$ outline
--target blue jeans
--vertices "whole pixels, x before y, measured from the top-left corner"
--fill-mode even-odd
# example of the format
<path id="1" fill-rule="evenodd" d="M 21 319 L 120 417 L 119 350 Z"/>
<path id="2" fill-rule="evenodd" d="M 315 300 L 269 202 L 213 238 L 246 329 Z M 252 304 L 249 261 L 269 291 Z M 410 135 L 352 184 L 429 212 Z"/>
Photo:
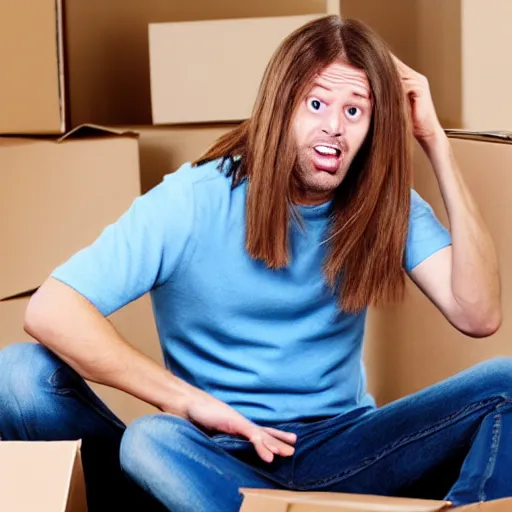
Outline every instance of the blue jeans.
<path id="1" fill-rule="evenodd" d="M 260 461 L 249 441 L 222 434 L 209 436 L 184 419 L 164 414 L 141 417 L 126 428 L 101 402 L 74 371 L 40 345 L 19 344 L 0 351 L 0 437 L 7 439 L 83 439 L 83 457 L 91 511 L 98 510 L 111 499 L 124 499 L 134 509 L 135 500 L 149 500 L 140 510 L 158 510 L 159 505 L 151 501 L 151 495 L 173 512 L 235 512 L 241 505 L 240 487 L 247 487 L 374 494 L 451 500 L 455 505 L 512 496 L 512 358 L 497 358 L 475 366 L 427 389 L 379 408 L 358 410 L 348 414 L 314 421 L 271 425 L 298 435 L 294 457 L 277 458 L 270 464 Z"/>

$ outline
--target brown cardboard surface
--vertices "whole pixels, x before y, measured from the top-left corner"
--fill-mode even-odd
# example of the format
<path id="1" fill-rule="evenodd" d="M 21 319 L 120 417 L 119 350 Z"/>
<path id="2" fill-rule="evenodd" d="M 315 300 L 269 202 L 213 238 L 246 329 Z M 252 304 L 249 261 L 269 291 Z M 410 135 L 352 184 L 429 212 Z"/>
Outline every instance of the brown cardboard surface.
<path id="1" fill-rule="evenodd" d="M 360 19 L 371 26 L 386 42 L 393 52 L 408 62 L 415 62 L 417 50 L 415 43 L 417 36 L 416 16 L 417 8 L 417 0 L 379 0 L 341 0 L 341 13 L 342 17 Z"/>
<path id="2" fill-rule="evenodd" d="M 35 1 L 21 0 L 3 0 L 0 4 L 0 62 L 2 79 L 0 81 L 0 132 L 22 133 L 27 130 L 32 133 L 59 133 L 64 129 L 61 109 L 60 70 L 63 55 L 59 55 L 57 32 L 59 2 L 55 0 L 39 0 Z"/>
<path id="3" fill-rule="evenodd" d="M 80 441 L 46 442 L 15 442 L 1 441 L 0 446 L 0 510 L 7 512 L 13 511 L 24 512 L 87 512 L 85 488 L 80 452 Z"/>
<path id="4" fill-rule="evenodd" d="M 217 139 L 235 127 L 236 124 L 224 124 L 175 126 L 150 126 L 130 128 L 139 134 L 139 149 L 142 193 L 144 193 L 161 182 L 164 176 L 177 170 L 183 163 L 191 161 L 198 157 Z"/>
<path id="5" fill-rule="evenodd" d="M 163 365 L 163 360 L 156 328 L 153 316 L 150 298 L 147 294 L 109 316 L 109 320 L 126 341 L 146 355 Z M 25 298 L 0 301 L 0 350 L 13 343 L 28 341 L 35 342 L 35 340 L 23 330 L 24 315 L 29 299 Z M 124 392 L 94 383 L 88 383 L 92 388 L 111 410 L 124 422 L 128 424 L 138 417 L 156 412 L 156 408 Z"/>
<path id="6" fill-rule="evenodd" d="M 512 34 L 510 30 L 510 21 L 512 17 L 512 2 L 507 0 L 479 1 L 479 2 L 464 0 L 462 4 L 462 85 L 462 106 L 463 110 L 462 127 L 476 129 L 512 129 L 512 99 L 509 94 L 494 93 L 494 91 L 509 91 L 512 87 L 512 69 L 506 64 L 509 60 L 509 49 L 512 43 Z"/>
<path id="7" fill-rule="evenodd" d="M 334 9 L 337 3 L 332 0 L 261 0 L 257 2 L 241 2 L 237 0 L 197 0 L 193 2 L 158 0 L 133 1 L 117 0 L 1 0 L 0 5 L 0 57 L 2 80 L 0 84 L 0 133 L 23 134 L 62 133 L 77 125 L 90 122 L 102 124 L 151 124 L 148 37 L 148 24 L 152 22 L 181 21 L 269 16 L 301 15 L 327 11 L 326 5 Z"/>
<path id="8" fill-rule="evenodd" d="M 152 112 L 154 124 L 230 121 L 239 121 L 250 117 L 261 79 L 270 58 L 283 39 L 296 29 L 320 15 L 295 16 L 151 24 L 149 25 Z"/>
<path id="9" fill-rule="evenodd" d="M 509 313 L 512 309 L 512 268 L 509 264 L 512 259 L 512 239 L 509 220 L 512 216 L 512 204 L 509 197 L 512 186 L 512 143 L 494 142 L 486 135 L 486 141 L 465 140 L 461 138 L 451 138 L 452 147 L 461 170 L 496 244 L 501 272 L 503 323 L 497 333 L 484 339 L 474 339 L 459 333 L 409 280 L 406 300 L 401 304 L 371 311 L 365 342 L 366 349 L 375 364 L 369 379 L 377 400 L 381 405 L 424 388 L 479 362 L 499 356 L 512 356 L 512 319 Z M 447 216 L 435 176 L 424 154 L 418 148 L 415 171 L 415 188 L 433 207 L 439 219 L 448 227 Z"/>
<path id="10" fill-rule="evenodd" d="M 107 134 L 84 137 L 77 134 L 58 143 L 55 139 L 0 138 L 0 238 L 3 244 L 0 254 L 0 299 L 12 296 L 39 287 L 52 270 L 75 252 L 93 241 L 105 226 L 119 217 L 140 193 L 138 144 L 135 136 Z"/>
<path id="11" fill-rule="evenodd" d="M 459 512 L 507 512 L 512 509 L 512 500 L 508 498 L 503 499 L 477 503 L 465 506 L 457 507 L 453 510 Z"/>
<path id="12" fill-rule="evenodd" d="M 326 512 L 330 511 L 349 512 L 436 512 L 448 509 L 451 503 L 444 501 L 411 499 L 365 495 L 338 493 L 308 492 L 299 492 L 247 489 L 240 489 L 244 497 L 241 512 L 259 512 L 263 509 L 267 512 Z"/>
<path id="13" fill-rule="evenodd" d="M 414 499 L 339 493 L 302 492 L 250 489 L 240 489 L 244 497 L 241 512 L 288 512 L 437 512 L 444 511 L 465 512 L 508 512 L 512 506 L 512 499 L 505 499 L 479 503 L 461 507 L 452 507 L 450 502 L 444 501 Z"/>
<path id="14" fill-rule="evenodd" d="M 437 111 L 443 126 L 470 129 L 512 129 L 512 99 L 509 95 L 493 94 L 488 91 L 510 90 L 512 84 L 512 73 L 509 66 L 502 64 L 508 61 L 508 52 L 512 39 L 509 24 L 512 14 L 512 3 L 507 0 L 494 0 L 490 2 L 483 0 L 386 0 L 341 0 L 341 15 L 348 17 L 356 17 L 370 24 L 386 41 L 395 53 L 409 65 L 428 77 Z"/>

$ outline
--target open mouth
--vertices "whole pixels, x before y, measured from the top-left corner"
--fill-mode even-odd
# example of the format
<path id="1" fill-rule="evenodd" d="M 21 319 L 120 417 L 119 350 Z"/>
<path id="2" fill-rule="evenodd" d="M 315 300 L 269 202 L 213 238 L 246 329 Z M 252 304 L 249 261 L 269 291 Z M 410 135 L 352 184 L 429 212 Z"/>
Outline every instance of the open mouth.
<path id="1" fill-rule="evenodd" d="M 334 146 L 326 145 L 317 145 L 313 147 L 315 151 L 318 155 L 326 157 L 333 157 L 338 158 L 341 154 L 341 150 L 338 148 Z"/>
<path id="2" fill-rule="evenodd" d="M 337 146 L 326 144 L 318 144 L 313 147 L 313 156 L 312 160 L 313 164 L 318 171 L 324 171 L 333 174 L 337 172 L 341 164 L 343 155 L 341 150 Z"/>

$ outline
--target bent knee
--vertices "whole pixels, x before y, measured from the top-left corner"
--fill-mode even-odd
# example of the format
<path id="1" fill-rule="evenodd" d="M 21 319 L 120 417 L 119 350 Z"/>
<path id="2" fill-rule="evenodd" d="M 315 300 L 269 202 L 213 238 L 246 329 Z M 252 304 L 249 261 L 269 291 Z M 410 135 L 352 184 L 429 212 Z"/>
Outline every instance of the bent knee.
<path id="1" fill-rule="evenodd" d="M 165 414 L 153 414 L 136 419 L 128 426 L 123 435 L 120 450 L 120 458 L 121 468 L 137 481 L 137 475 L 142 472 L 147 474 L 154 471 L 156 462 L 162 458 L 162 452 L 166 454 L 167 462 L 171 462 L 173 452 L 175 447 L 186 448 L 187 444 L 194 444 L 194 436 L 203 435 L 189 422 L 181 418 Z"/>
<path id="2" fill-rule="evenodd" d="M 47 383 L 58 367 L 64 363 L 45 347 L 37 343 L 25 342 L 27 343 L 16 343 L 8 346 L 0 351 L 0 389 L 18 393 L 30 393 L 35 387 L 39 388 L 45 381 Z"/>
<path id="3" fill-rule="evenodd" d="M 483 362 L 475 366 L 474 369 L 478 375 L 480 385 L 487 387 L 493 392 L 508 397 L 512 397 L 512 357 L 498 356 Z"/>

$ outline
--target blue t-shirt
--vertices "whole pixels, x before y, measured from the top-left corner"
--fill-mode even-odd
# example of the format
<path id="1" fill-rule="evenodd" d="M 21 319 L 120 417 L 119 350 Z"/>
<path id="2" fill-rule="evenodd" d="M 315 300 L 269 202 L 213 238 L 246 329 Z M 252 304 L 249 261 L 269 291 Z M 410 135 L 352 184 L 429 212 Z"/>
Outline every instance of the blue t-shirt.
<path id="1" fill-rule="evenodd" d="M 329 204 L 299 208 L 306 228 L 292 227 L 290 234 L 291 262 L 287 268 L 275 271 L 252 259 L 245 250 L 245 218 L 246 182 L 232 189 L 231 179 L 218 170 L 219 161 L 196 167 L 186 164 L 164 178 L 163 182 L 136 200 L 117 222 L 107 227 L 92 245 L 80 251 L 52 273 L 53 277 L 67 284 L 83 295 L 106 316 L 150 291 L 166 366 L 177 376 L 224 401 L 252 420 L 261 423 L 283 422 L 334 415 L 362 407 L 375 407 L 374 398 L 367 392 L 362 350 L 366 310 L 356 315 L 340 311 L 335 296 L 325 282 L 321 267 L 326 254 L 325 236 L 328 223 Z M 413 190 L 405 267 L 410 270 L 435 252 L 451 243 L 450 234 L 437 220 L 431 207 Z"/>

